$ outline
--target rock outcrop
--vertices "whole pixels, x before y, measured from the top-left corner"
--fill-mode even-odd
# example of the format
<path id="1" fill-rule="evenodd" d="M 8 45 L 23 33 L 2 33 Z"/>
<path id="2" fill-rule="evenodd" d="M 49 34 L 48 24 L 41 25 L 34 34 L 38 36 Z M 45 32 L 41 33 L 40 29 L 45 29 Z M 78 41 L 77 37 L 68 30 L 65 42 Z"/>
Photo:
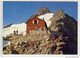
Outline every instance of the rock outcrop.
<path id="1" fill-rule="evenodd" d="M 51 34 L 46 34 L 48 33 L 44 34 L 33 35 L 21 36 L 22 35 L 15 36 L 17 35 L 13 36 L 13 40 L 12 40 L 10 45 L 4 47 L 3 49 L 3 53 L 6 54 L 63 54 L 63 50 L 62 52 L 60 49 L 64 48 L 59 46 L 64 45 L 66 44 L 64 42 L 60 42 L 61 39 L 62 41 L 62 36 L 61 36 L 57 39 L 55 41 Z"/>
<path id="2" fill-rule="evenodd" d="M 49 28 L 50 28 L 53 34 L 55 32 L 57 37 L 59 36 L 62 35 L 63 37 L 67 37 L 67 39 L 64 40 L 65 43 L 67 44 L 65 46 L 63 46 L 63 52 L 64 52 L 64 54 L 77 54 L 77 21 L 73 18 L 64 13 L 62 10 L 62 9 L 59 10 L 53 15 L 53 17 L 50 19 L 51 20 L 51 24 Z M 59 33 L 60 35 L 58 35 Z M 53 35 L 54 35 L 54 34 Z"/>

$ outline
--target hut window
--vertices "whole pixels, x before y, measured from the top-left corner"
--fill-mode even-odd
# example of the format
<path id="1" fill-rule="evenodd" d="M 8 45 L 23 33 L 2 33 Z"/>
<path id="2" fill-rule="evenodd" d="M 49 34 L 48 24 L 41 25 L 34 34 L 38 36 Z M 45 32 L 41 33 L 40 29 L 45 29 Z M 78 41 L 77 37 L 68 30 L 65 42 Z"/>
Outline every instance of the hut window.
<path id="1" fill-rule="evenodd" d="M 42 30 L 42 28 L 40 27 L 35 28 L 38 30 Z"/>
<path id="2" fill-rule="evenodd" d="M 34 24 L 38 24 L 38 20 L 34 20 L 33 23 Z"/>

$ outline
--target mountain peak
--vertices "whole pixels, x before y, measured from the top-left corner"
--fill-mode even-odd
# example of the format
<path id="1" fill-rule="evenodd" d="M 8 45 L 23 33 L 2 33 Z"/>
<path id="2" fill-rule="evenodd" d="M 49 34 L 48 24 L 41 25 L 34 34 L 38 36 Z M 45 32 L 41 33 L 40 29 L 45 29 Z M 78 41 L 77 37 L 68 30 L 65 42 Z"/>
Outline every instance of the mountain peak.
<path id="1" fill-rule="evenodd" d="M 63 12 L 63 10 L 61 9 L 58 10 L 59 12 Z"/>
<path id="2" fill-rule="evenodd" d="M 52 13 L 47 7 L 43 7 L 41 8 L 37 11 L 36 15 L 42 15 L 48 13 Z"/>
<path id="3" fill-rule="evenodd" d="M 56 20 L 58 20 L 67 16 L 66 15 L 63 11 L 64 10 L 60 9 L 52 16 L 56 18 Z"/>
<path id="4" fill-rule="evenodd" d="M 64 13 L 62 9 L 59 9 L 56 13 L 60 14 L 63 13 Z"/>

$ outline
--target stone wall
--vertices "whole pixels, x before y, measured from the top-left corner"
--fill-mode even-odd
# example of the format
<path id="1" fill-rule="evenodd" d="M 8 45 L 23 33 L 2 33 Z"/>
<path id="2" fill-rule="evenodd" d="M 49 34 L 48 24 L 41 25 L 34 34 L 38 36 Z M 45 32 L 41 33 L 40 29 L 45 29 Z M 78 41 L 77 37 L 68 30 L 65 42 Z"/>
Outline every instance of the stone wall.
<path id="1" fill-rule="evenodd" d="M 50 31 L 48 30 L 30 30 L 30 34 L 33 35 L 44 34 L 50 34 Z"/>

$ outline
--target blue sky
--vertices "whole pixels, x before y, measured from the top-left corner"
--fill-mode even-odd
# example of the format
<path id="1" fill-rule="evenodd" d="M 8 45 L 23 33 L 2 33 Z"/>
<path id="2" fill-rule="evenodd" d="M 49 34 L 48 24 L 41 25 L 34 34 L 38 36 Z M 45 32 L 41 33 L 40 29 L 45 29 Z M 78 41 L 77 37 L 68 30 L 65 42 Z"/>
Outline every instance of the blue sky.
<path id="1" fill-rule="evenodd" d="M 77 9 L 78 11 L 77 6 L 77 2 L 31 2 L 27 1 L 29 2 L 3 2 L 3 26 L 5 26 L 12 23 L 15 24 L 22 23 L 26 21 L 30 16 L 36 14 L 36 13 L 38 10 L 39 9 L 42 7 L 47 7 L 50 11 L 54 13 L 58 10 L 61 9 L 70 16 L 71 16 L 75 19 L 77 20 L 78 19 L 77 16 Z"/>

